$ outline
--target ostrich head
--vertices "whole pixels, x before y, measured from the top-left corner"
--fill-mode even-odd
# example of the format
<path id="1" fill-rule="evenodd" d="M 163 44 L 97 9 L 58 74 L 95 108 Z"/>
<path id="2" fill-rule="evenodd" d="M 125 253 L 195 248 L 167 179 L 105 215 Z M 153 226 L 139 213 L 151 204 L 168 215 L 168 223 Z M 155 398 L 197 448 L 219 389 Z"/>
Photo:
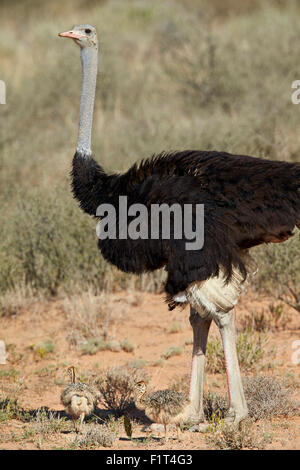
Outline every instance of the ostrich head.
<path id="1" fill-rule="evenodd" d="M 61 37 L 67 37 L 73 39 L 75 43 L 79 45 L 82 49 L 84 48 L 88 48 L 92 47 L 97 49 L 98 45 L 98 42 L 96 30 L 93 26 L 87 24 L 83 25 L 74 26 L 72 30 L 65 32 L 57 34 Z"/>
<path id="2" fill-rule="evenodd" d="M 146 392 L 147 388 L 147 386 L 145 382 L 144 381 L 140 381 L 136 383 L 134 389 L 134 395 L 137 400 L 141 399 Z"/>

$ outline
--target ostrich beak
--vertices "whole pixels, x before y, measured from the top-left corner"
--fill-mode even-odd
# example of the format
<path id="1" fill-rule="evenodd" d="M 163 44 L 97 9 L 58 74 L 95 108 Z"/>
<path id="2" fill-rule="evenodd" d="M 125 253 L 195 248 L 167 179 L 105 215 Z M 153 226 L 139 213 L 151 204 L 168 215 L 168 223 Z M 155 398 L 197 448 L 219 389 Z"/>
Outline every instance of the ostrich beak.
<path id="1" fill-rule="evenodd" d="M 85 36 L 77 32 L 71 30 L 67 32 L 64 32 L 58 33 L 58 36 L 63 37 L 68 37 L 74 39 L 80 39 L 85 37 Z"/>

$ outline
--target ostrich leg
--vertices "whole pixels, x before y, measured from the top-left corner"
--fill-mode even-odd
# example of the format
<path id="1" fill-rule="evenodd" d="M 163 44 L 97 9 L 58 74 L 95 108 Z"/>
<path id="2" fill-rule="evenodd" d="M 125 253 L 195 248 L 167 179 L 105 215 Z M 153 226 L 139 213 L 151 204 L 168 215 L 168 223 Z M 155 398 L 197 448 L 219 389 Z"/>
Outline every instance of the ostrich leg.
<path id="1" fill-rule="evenodd" d="M 229 398 L 229 409 L 225 420 L 227 423 L 238 424 L 248 415 L 248 409 L 244 394 L 241 377 L 236 348 L 236 342 L 235 338 L 236 336 L 233 309 L 230 312 L 217 319 L 216 322 L 220 330 L 224 349 Z"/>
<path id="2" fill-rule="evenodd" d="M 204 421 L 203 402 L 204 372 L 205 358 L 207 339 L 211 322 L 211 318 L 202 318 L 192 306 L 190 309 L 190 321 L 193 331 L 193 351 L 191 372 L 190 389 L 189 395 L 192 407 L 192 413 L 191 420 L 197 423 Z"/>

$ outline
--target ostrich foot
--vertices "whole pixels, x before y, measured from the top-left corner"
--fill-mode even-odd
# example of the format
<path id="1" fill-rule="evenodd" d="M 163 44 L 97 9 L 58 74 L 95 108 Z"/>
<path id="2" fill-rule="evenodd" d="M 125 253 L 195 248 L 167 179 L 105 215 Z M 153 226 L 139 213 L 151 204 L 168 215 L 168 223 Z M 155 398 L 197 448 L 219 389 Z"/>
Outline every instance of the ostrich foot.
<path id="1" fill-rule="evenodd" d="M 164 432 L 164 426 L 161 424 L 155 423 L 151 423 L 153 424 L 145 426 L 142 428 L 142 432 L 151 433 L 159 433 L 159 434 Z"/>
<path id="2" fill-rule="evenodd" d="M 180 427 L 181 426 L 177 426 L 177 438 L 179 442 L 182 442 L 184 440 L 185 436 L 183 432 Z"/>
<path id="3" fill-rule="evenodd" d="M 153 432 L 163 433 L 164 431 L 164 425 L 156 423 L 152 423 L 150 427 Z"/>
<path id="4" fill-rule="evenodd" d="M 188 431 L 191 432 L 199 432 L 203 433 L 207 432 L 209 427 L 209 423 L 207 422 L 201 422 L 203 423 L 196 424 L 189 428 Z"/>
<path id="5" fill-rule="evenodd" d="M 224 423 L 229 426 L 238 427 L 239 427 L 240 423 L 246 419 L 248 417 L 248 413 L 244 411 L 239 412 L 232 409 L 229 409 L 224 419 Z"/>

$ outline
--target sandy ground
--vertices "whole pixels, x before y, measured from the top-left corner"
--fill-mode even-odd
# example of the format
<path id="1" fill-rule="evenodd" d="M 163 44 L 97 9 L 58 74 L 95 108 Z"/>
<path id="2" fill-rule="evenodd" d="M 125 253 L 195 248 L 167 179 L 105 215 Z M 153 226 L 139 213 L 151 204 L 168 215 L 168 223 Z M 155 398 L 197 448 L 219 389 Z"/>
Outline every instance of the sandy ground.
<path id="1" fill-rule="evenodd" d="M 70 328 L 60 300 L 43 303 L 35 302 L 14 316 L 0 318 L 0 337 L 8 346 L 7 365 L 0 365 L 0 400 L 8 396 L 17 398 L 19 405 L 27 410 L 32 411 L 44 406 L 52 410 L 63 410 L 60 400 L 60 394 L 68 380 L 66 369 L 68 365 L 74 365 L 80 373 L 96 375 L 108 367 L 124 365 L 138 359 L 146 361 L 145 369 L 151 376 L 151 386 L 153 390 L 166 388 L 189 373 L 192 346 L 191 341 L 192 335 L 188 318 L 189 310 L 169 312 L 161 295 L 134 292 L 114 294 L 110 296 L 110 308 L 117 319 L 110 332 L 110 337 L 118 341 L 126 338 L 136 345 L 133 353 L 104 351 L 91 355 L 83 355 L 77 347 L 71 346 L 67 338 Z M 268 341 L 264 361 L 256 366 L 256 370 L 243 371 L 243 375 L 266 374 L 289 379 L 297 383 L 300 377 L 299 368 L 292 360 L 293 342 L 300 339 L 300 315 L 284 306 L 289 320 L 287 324 L 268 332 Z M 27 435 L 28 424 L 16 419 L 0 422 L 0 449 L 42 449 L 68 448 L 75 436 L 70 423 L 70 430 L 41 437 Z M 166 445 L 160 434 L 144 442 L 146 435 L 142 432 L 143 424 L 135 424 L 133 439 L 128 439 L 122 427 L 113 448 L 130 450 L 135 449 L 161 450 L 166 449 L 207 449 L 208 445 L 204 434 L 185 432 L 185 438 L 182 443 L 173 438 Z M 300 417 L 287 418 L 283 417 L 274 419 L 270 422 L 257 424 L 261 432 L 272 433 L 272 441 L 265 448 L 270 449 L 300 449 Z M 237 327 L 242 328 L 244 319 L 250 312 L 268 310 L 271 299 L 258 299 L 253 295 L 245 294 L 236 309 Z M 226 378 L 221 374 L 207 374 L 205 388 L 221 394 L 226 393 Z M 42 359 L 34 351 L 34 345 L 50 339 L 55 346 L 54 352 L 47 354 Z M 167 359 L 162 366 L 153 365 L 170 346 L 181 346 L 184 353 Z M 181 330 L 175 333 L 170 332 L 170 326 L 175 323 L 181 324 Z M 217 328 L 213 326 L 209 335 L 219 335 Z M 269 363 L 273 364 L 271 368 L 265 365 Z M 299 386 L 295 393 L 299 393 Z"/>

